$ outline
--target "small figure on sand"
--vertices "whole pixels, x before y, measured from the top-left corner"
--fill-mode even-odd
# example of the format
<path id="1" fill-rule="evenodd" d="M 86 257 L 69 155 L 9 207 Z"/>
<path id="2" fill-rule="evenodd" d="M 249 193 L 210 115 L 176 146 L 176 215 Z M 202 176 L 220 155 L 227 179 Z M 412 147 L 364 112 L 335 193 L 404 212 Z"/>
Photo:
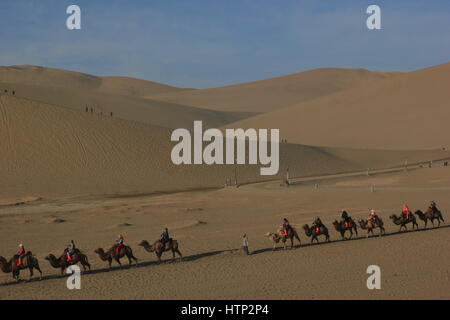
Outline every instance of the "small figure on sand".
<path id="1" fill-rule="evenodd" d="M 248 238 L 246 234 L 243 234 L 243 250 L 246 255 L 250 255 L 249 248 L 249 243 Z"/>

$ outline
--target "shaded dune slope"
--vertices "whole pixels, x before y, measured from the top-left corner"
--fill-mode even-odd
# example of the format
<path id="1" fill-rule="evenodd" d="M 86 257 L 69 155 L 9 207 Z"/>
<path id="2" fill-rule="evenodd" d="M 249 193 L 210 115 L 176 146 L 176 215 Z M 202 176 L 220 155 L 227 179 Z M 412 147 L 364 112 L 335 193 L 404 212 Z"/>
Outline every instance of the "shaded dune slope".
<path id="1" fill-rule="evenodd" d="M 235 165 L 188 165 L 176 166 L 171 163 L 170 154 L 173 145 L 170 141 L 170 129 L 107 117 L 98 117 L 84 112 L 0 94 L 0 151 L 2 155 L 0 159 L 0 175 L 3 179 L 0 197 L 5 198 L 12 196 L 55 196 L 79 194 L 105 194 L 174 191 L 196 188 L 222 187 L 227 179 L 234 180 Z M 348 154 L 345 150 L 338 154 L 335 150 L 297 145 L 286 144 L 281 146 L 281 159 L 280 170 L 277 176 L 265 177 L 259 175 L 259 166 L 242 165 L 237 167 L 238 183 L 252 182 L 283 177 L 288 166 L 291 176 L 302 176 L 347 171 L 366 168 L 370 161 L 372 166 L 388 166 L 396 164 L 407 155 L 418 159 L 442 154 L 395 152 L 376 152 L 379 156 L 366 159 L 367 151 L 353 151 Z M 360 158 L 356 155 L 365 155 Z"/>

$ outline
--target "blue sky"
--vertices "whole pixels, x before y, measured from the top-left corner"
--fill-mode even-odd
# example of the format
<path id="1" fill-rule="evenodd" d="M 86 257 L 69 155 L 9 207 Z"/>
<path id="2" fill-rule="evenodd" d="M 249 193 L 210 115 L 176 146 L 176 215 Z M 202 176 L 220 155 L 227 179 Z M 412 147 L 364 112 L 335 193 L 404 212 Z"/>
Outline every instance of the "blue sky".
<path id="1" fill-rule="evenodd" d="M 394 1 L 334 0 L 325 1 L 257 0 L 129 0 L 125 1 L 67 0 L 3 0 L 0 9 L 0 65 L 32 64 L 73 70 L 99 75 L 124 75 L 156 81 L 182 87 L 205 88 L 245 82 L 322 67 L 345 67 L 387 71 L 409 71 L 450 61 L 450 0 L 419 1 L 399 0 Z M 371 4 L 380 5 L 382 12 L 382 30 L 371 31 L 366 28 L 366 8 Z M 66 29 L 66 7 L 74 3 L 81 7 L 82 30 L 70 31 Z"/>

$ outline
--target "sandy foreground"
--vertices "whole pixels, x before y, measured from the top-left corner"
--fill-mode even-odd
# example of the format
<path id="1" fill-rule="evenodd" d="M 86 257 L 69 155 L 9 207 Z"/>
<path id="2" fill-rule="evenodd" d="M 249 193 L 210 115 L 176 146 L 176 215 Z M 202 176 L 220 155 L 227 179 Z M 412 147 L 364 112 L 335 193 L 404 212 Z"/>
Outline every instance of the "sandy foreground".
<path id="1" fill-rule="evenodd" d="M 279 186 L 279 181 L 247 185 L 239 188 L 231 187 L 213 191 L 188 192 L 162 195 L 108 198 L 88 197 L 49 199 L 26 198 L 23 204 L 16 205 L 10 201 L 0 206 L 0 254 L 10 259 L 20 242 L 39 259 L 45 278 L 41 281 L 14 283 L 10 274 L 0 274 L 0 299 L 7 299 L 450 299 L 449 208 L 450 168 L 436 165 L 433 169 L 424 168 L 401 172 L 343 177 L 297 182 L 289 188 Z M 82 274 L 82 290 L 67 290 L 65 277 L 59 277 L 59 270 L 51 268 L 44 256 L 51 252 L 58 255 L 72 238 L 78 247 L 87 254 L 92 265 L 92 273 Z M 344 207 L 355 218 L 366 217 L 370 208 L 376 209 L 385 222 L 387 236 L 368 238 L 362 229 L 355 240 L 341 241 L 340 236 L 332 227 L 332 222 Z M 419 221 L 420 231 L 400 233 L 387 216 L 398 212 L 405 201 L 413 210 L 424 209 L 431 198 L 437 202 L 446 222 L 439 228 L 423 230 L 423 222 Z M 108 271 L 106 263 L 101 261 L 93 252 L 96 247 L 110 248 L 118 233 L 122 233 L 139 261 L 139 266 Z M 172 237 L 178 240 L 184 261 L 156 263 L 156 257 L 136 245 L 141 239 L 156 240 L 165 225 L 169 228 Z M 289 250 L 272 250 L 272 243 L 264 236 L 266 232 L 275 231 L 285 216 L 299 230 L 302 246 Z M 310 224 L 315 216 L 320 216 L 330 230 L 332 242 L 309 246 L 310 241 L 300 227 L 305 223 Z M 366 285 L 368 265 L 377 265 L 381 268 L 382 290 L 368 290 Z M 239 249 L 243 232 L 248 233 L 252 255 L 245 257 Z M 22 279 L 28 278 L 28 271 L 21 271 Z M 375 185 L 375 192 L 370 192 L 370 185 Z"/>

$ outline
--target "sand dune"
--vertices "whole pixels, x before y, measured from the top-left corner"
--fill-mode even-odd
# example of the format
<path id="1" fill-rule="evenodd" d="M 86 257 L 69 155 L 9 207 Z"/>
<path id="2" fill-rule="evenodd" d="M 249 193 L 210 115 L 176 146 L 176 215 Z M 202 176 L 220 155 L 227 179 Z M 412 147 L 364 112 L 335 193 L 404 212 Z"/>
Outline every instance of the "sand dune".
<path id="1" fill-rule="evenodd" d="M 82 73 L 60 69 L 37 66 L 25 65 L 0 67 L 0 82 L 4 82 L 14 84 L 24 84 L 48 87 L 68 88 L 86 90 L 93 90 L 106 93 L 135 96 L 144 96 L 148 95 L 180 91 L 186 90 L 155 82 L 127 77 L 100 77 Z"/>
<path id="2" fill-rule="evenodd" d="M 450 93 L 448 86 L 450 79 L 450 64 L 445 64 L 388 78 L 369 85 L 351 89 L 306 102 L 297 104 L 278 110 L 246 119 L 230 125 L 230 127 L 275 128 L 280 128 L 282 137 L 287 138 L 289 142 L 323 146 L 381 149 L 434 149 L 446 147 L 450 148 L 450 127 L 448 126 Z"/>
<path id="3" fill-rule="evenodd" d="M 99 114 L 110 115 L 113 111 L 113 116 L 121 119 L 130 120 L 171 128 L 187 127 L 195 120 L 203 120 L 205 127 L 216 127 L 245 118 L 254 114 L 233 112 L 224 112 L 191 107 L 173 103 L 141 98 L 141 96 L 157 93 L 179 91 L 180 89 L 153 82 L 123 77 L 100 77 L 64 70 L 30 66 L 0 67 L 0 92 L 4 93 L 5 88 L 11 94 L 13 90 L 16 96 L 29 99 L 84 111 L 86 107 L 93 108 L 94 113 Z"/>
<path id="4" fill-rule="evenodd" d="M 102 117 L 79 111 L 6 95 L 0 95 L 0 139 L 1 143 L 0 174 L 2 181 L 0 199 L 23 196 L 55 196 L 81 194 L 102 194 L 163 192 L 223 186 L 227 179 L 234 181 L 235 165 L 204 165 L 176 166 L 171 163 L 170 154 L 173 144 L 170 140 L 170 129 L 107 117 Z M 269 177 L 261 176 L 257 165 L 237 166 L 238 183 L 244 183 L 284 177 L 286 170 L 289 166 L 291 176 L 300 176 L 330 173 L 377 167 L 400 165 L 407 157 L 411 162 L 446 156 L 446 152 L 400 152 L 366 151 L 319 148 L 299 145 L 283 144 L 280 153 L 280 170 L 278 175 Z"/>
<path id="5" fill-rule="evenodd" d="M 149 98 L 217 110 L 243 112 L 269 112 L 293 104 L 307 101 L 357 86 L 366 86 L 374 82 L 396 75 L 398 73 L 390 73 L 374 72 L 362 69 L 344 69 L 328 68 L 319 69 L 253 82 L 223 87 L 200 90 L 179 92 L 178 91 L 149 96 Z"/>

